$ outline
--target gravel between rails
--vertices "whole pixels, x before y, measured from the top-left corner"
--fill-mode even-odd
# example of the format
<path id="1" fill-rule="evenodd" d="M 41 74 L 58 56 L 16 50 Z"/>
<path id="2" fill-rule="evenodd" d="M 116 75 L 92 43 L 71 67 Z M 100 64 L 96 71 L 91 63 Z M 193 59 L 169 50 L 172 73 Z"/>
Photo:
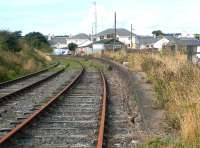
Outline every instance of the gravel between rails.
<path id="1" fill-rule="evenodd" d="M 54 73 L 56 72 L 52 71 L 47 71 L 47 72 L 31 77 L 26 79 L 22 81 L 20 81 L 10 85 L 2 87 L 1 89 L 0 87 L 0 98 L 10 93 L 14 92 L 18 90 L 26 87 L 43 79 L 44 78 L 45 78 L 53 74 Z"/>
<path id="2" fill-rule="evenodd" d="M 126 87 L 118 75 L 113 72 L 106 72 L 106 77 L 109 89 L 109 95 L 107 105 L 107 118 L 105 131 L 106 143 L 106 147 L 111 148 L 132 148 L 136 147 L 137 139 L 135 138 L 136 132 L 136 127 L 131 121 L 131 117 L 129 114 L 127 103 L 127 99 L 126 97 L 127 93 L 125 89 Z"/>
<path id="3" fill-rule="evenodd" d="M 70 81 L 80 70 L 78 69 L 76 70 L 67 70 L 53 78 L 49 80 L 44 82 L 31 90 L 17 96 L 16 96 L 2 105 L 0 107 L 0 136 L 2 136 L 13 128 L 20 122 L 25 118 L 32 112 L 33 112 L 35 108 L 50 97 L 60 89 L 64 87 L 63 85 L 67 85 Z"/>
<path id="4" fill-rule="evenodd" d="M 30 125 L 26 128 L 19 134 L 12 138 L 5 146 L 7 148 L 62 148 L 95 148 L 97 143 L 99 114 L 101 95 L 101 81 L 100 77 L 99 72 L 92 70 L 86 70 L 86 71 L 78 84 L 73 88 L 68 93 L 61 97 L 43 113 Z M 10 144 L 15 142 L 15 145 Z"/>

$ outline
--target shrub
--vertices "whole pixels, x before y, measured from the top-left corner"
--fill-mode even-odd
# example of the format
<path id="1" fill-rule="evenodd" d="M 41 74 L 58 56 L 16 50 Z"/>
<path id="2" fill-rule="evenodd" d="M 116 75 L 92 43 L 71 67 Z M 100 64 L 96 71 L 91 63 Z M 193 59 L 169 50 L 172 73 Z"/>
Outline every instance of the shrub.
<path id="1" fill-rule="evenodd" d="M 34 48 L 39 49 L 46 49 L 48 51 L 50 47 L 50 45 L 46 38 L 45 37 L 45 36 L 38 32 L 32 32 L 27 34 L 26 34 L 24 38 L 27 43 L 29 46 L 30 47 L 34 49 Z"/>
<path id="2" fill-rule="evenodd" d="M 21 49 L 19 41 L 21 37 L 21 33 L 20 31 L 12 32 L 4 31 L 0 31 L 0 50 L 10 51 L 15 52 L 19 52 Z"/>

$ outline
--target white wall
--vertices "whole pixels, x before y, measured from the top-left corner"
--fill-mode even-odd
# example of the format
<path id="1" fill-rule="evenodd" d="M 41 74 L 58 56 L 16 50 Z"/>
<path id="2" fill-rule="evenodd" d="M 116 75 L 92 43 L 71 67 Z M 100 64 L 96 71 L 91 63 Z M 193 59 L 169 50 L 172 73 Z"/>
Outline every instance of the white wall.
<path id="1" fill-rule="evenodd" d="M 78 45 L 78 46 L 86 42 L 91 41 L 88 39 L 67 39 L 67 45 L 71 43 L 74 43 Z"/>
<path id="2" fill-rule="evenodd" d="M 120 42 L 124 43 L 126 45 L 131 44 L 131 41 L 130 36 L 121 36 L 117 35 L 117 39 L 118 38 Z M 137 36 L 133 36 L 132 39 L 132 43 L 135 44 L 139 44 L 139 42 L 137 38 L 135 37 Z M 96 41 L 99 41 L 100 39 L 100 37 L 96 37 Z M 104 36 L 104 39 L 107 39 L 107 36 Z"/>
<path id="3" fill-rule="evenodd" d="M 200 46 L 197 46 L 197 52 L 199 52 L 199 53 L 195 55 L 197 56 L 195 57 L 200 58 L 200 53 L 199 55 L 200 51 Z"/>
<path id="4" fill-rule="evenodd" d="M 169 42 L 169 40 L 165 38 L 162 39 L 158 41 L 154 44 L 154 48 L 156 48 L 160 50 L 161 50 L 163 46 L 168 44 Z"/>
<path id="5" fill-rule="evenodd" d="M 56 43 L 58 44 L 54 45 L 55 48 L 62 48 L 67 47 L 67 44 Z"/>
<path id="6" fill-rule="evenodd" d="M 104 44 L 93 44 L 93 48 L 94 52 L 96 49 L 97 51 L 100 50 L 104 50 L 105 48 Z"/>

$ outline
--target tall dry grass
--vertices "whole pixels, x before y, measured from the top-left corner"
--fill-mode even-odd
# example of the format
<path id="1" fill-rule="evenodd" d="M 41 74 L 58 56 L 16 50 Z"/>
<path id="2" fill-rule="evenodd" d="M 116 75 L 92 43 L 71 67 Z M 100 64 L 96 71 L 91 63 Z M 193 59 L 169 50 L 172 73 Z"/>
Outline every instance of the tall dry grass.
<path id="1" fill-rule="evenodd" d="M 186 55 L 180 54 L 174 55 L 176 56 L 168 55 L 153 54 L 133 53 L 125 54 L 120 52 L 116 53 L 111 53 L 107 52 L 104 55 L 112 59 L 121 63 L 125 61 L 129 63 L 129 67 L 134 70 L 140 71 L 144 71 L 147 73 L 149 81 L 152 82 L 157 96 L 155 102 L 157 106 L 166 110 L 166 121 L 168 125 L 167 131 L 176 131 L 178 137 L 173 142 L 169 142 L 170 147 L 200 147 L 200 69 L 198 65 L 193 65 L 187 62 Z"/>
<path id="2" fill-rule="evenodd" d="M 32 50 L 28 49 L 23 49 L 22 51 L 13 53 L 13 52 L 6 51 L 2 50 L 0 52 L 0 82 L 10 80 L 25 74 L 37 71 L 39 70 L 47 64 L 48 62 L 45 58 L 36 52 Z"/>

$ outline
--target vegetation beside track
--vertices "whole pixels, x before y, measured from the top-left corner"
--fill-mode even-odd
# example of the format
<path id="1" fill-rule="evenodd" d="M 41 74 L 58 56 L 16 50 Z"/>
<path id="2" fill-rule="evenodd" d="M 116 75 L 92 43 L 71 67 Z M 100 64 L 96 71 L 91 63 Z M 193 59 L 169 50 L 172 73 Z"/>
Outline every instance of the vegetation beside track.
<path id="1" fill-rule="evenodd" d="M 152 83 L 154 87 L 156 94 L 155 105 L 159 108 L 165 109 L 166 113 L 166 118 L 167 127 L 164 127 L 167 133 L 168 132 L 175 136 L 174 137 L 168 138 L 162 138 L 156 137 L 149 140 L 143 147 L 181 147 L 185 148 L 192 147 L 198 147 L 200 144 L 200 86 L 200 70 L 198 65 L 193 65 L 187 62 L 186 55 L 182 54 L 173 55 L 165 54 L 137 53 L 131 53 L 127 54 L 123 52 L 112 53 L 110 52 L 105 54 L 105 56 L 110 58 L 115 61 L 120 62 L 118 63 L 128 62 L 127 66 L 131 69 L 135 71 L 143 71 L 147 74 L 148 78 L 148 83 Z"/>
<path id="2" fill-rule="evenodd" d="M 68 65 L 69 67 L 67 68 L 71 69 L 80 68 L 80 64 L 76 63 L 79 62 L 85 66 L 87 68 L 93 68 L 102 69 L 106 69 L 107 67 L 106 65 L 101 63 L 98 61 L 90 60 L 82 58 L 72 57 L 60 57 L 58 56 L 53 58 L 54 61 L 58 61 L 67 66 Z"/>
<path id="3" fill-rule="evenodd" d="M 51 59 L 47 54 L 47 52 L 52 51 L 49 45 L 45 40 L 44 42 L 45 38 L 42 34 L 36 33 L 29 33 L 26 37 L 22 37 L 20 31 L 13 32 L 5 31 L 0 31 L 0 82 L 1 82 L 14 79 L 20 76 L 30 73 L 38 71 L 47 66 Z"/>

